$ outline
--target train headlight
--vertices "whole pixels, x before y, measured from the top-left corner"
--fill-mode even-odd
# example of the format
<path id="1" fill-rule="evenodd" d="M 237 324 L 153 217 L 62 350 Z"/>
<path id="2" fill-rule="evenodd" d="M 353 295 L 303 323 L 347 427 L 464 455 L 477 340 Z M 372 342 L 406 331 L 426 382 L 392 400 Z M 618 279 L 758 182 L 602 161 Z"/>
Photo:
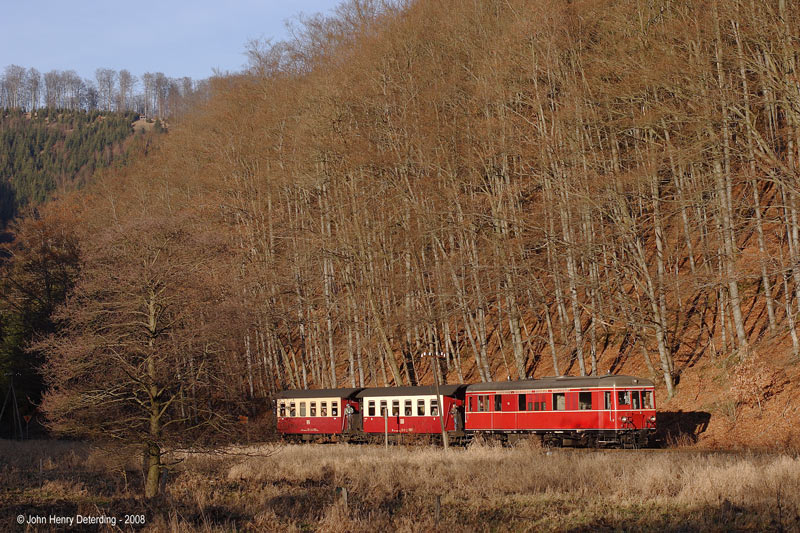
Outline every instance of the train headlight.
<path id="1" fill-rule="evenodd" d="M 656 416 L 651 416 L 649 420 L 654 423 L 656 422 Z"/>
<path id="2" fill-rule="evenodd" d="M 621 417 L 621 421 L 624 423 L 629 421 L 628 417 Z"/>

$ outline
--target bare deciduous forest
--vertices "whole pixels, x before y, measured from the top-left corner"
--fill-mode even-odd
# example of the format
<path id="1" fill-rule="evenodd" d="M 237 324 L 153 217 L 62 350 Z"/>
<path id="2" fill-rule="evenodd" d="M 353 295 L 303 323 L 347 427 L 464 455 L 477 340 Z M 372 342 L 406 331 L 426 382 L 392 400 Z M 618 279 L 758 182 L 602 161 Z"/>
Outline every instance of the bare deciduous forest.
<path id="1" fill-rule="evenodd" d="M 288 42 L 249 44 L 250 70 L 209 80 L 208 94 L 142 159 L 40 209 L 38 220 L 21 220 L 5 269 L 34 244 L 24 239 L 31 223 L 57 228 L 52 248 L 76 241 L 80 254 L 64 305 L 54 315 L 59 331 L 31 346 L 46 359 L 43 374 L 49 388 L 41 405 L 56 430 L 78 435 L 97 430 L 122 442 L 147 444 L 151 469 L 146 494 L 154 496 L 165 443 L 216 441 L 234 432 L 233 416 L 246 412 L 269 432 L 269 399 L 280 389 L 431 383 L 433 370 L 422 352 L 447 352 L 441 371 L 450 384 L 554 375 L 625 373 L 653 377 L 673 445 L 699 441 L 710 446 L 797 447 L 800 284 L 800 77 L 800 5 L 785 0 L 525 1 L 520 0 L 387 2 L 350 0 L 329 17 L 306 17 Z"/>

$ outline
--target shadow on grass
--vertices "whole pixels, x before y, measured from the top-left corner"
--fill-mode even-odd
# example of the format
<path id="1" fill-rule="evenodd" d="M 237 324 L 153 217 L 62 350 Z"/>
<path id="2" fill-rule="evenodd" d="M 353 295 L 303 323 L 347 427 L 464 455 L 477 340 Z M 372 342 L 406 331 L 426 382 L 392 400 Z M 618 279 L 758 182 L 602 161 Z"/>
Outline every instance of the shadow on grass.
<path id="1" fill-rule="evenodd" d="M 702 411 L 680 411 L 661 411 L 657 412 L 657 436 L 660 442 L 670 446 L 679 445 L 687 445 L 696 443 L 699 437 L 708 427 L 711 417 L 710 413 Z"/>

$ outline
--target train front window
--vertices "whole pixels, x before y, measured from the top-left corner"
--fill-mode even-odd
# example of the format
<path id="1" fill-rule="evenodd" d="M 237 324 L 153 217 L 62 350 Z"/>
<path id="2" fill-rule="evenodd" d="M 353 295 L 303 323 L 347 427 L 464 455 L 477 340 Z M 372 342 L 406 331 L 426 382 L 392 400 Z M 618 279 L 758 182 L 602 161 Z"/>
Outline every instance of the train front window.
<path id="1" fill-rule="evenodd" d="M 630 405 L 630 392 L 628 391 L 619 391 L 618 394 L 618 402 L 617 400 L 618 405 Z"/>
<path id="2" fill-rule="evenodd" d="M 327 402 L 321 402 L 320 405 L 320 416 L 325 417 L 327 417 Z"/>
<path id="3" fill-rule="evenodd" d="M 633 409 L 640 409 L 640 402 L 639 391 L 631 391 L 632 400 L 632 404 L 631 404 Z"/>
<path id="4" fill-rule="evenodd" d="M 642 403 L 644 409 L 654 409 L 653 402 L 653 391 L 642 391 Z"/>
<path id="5" fill-rule="evenodd" d="M 592 392 L 579 392 L 579 410 L 592 410 Z"/>
<path id="6" fill-rule="evenodd" d="M 425 400 L 423 399 L 418 399 L 417 402 L 417 416 L 425 416 Z"/>
<path id="7" fill-rule="evenodd" d="M 553 403 L 553 410 L 566 410 L 566 400 L 565 393 L 553 393 L 552 397 Z"/>

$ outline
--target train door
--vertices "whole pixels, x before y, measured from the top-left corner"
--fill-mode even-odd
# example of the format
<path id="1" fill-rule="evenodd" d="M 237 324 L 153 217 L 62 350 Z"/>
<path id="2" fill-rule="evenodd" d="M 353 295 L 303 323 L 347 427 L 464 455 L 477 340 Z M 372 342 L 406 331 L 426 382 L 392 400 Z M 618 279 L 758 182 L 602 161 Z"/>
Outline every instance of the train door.
<path id="1" fill-rule="evenodd" d="M 345 426 L 347 431 L 361 431 L 363 427 L 363 421 L 362 416 L 363 414 L 358 401 L 343 400 L 343 413 L 345 417 Z M 332 416 L 337 416 L 337 414 L 334 410 L 338 408 L 335 401 L 332 407 Z"/>
<path id="2" fill-rule="evenodd" d="M 615 399 L 617 408 L 616 411 L 617 423 L 619 427 L 629 427 L 628 424 L 632 417 L 632 395 L 630 390 L 616 390 Z M 624 417 L 625 421 L 622 420 Z"/>
<path id="3" fill-rule="evenodd" d="M 603 398 L 602 409 L 600 416 L 600 427 L 607 429 L 614 428 L 616 419 L 615 402 L 615 395 L 613 390 L 609 390 L 605 391 L 602 391 Z"/>
<path id="4" fill-rule="evenodd" d="M 518 398 L 516 394 L 503 394 L 501 397 L 501 412 L 497 413 L 499 420 L 495 427 L 505 430 L 513 429 L 517 427 L 517 414 L 519 403 Z"/>
<path id="5" fill-rule="evenodd" d="M 490 400 L 491 418 L 491 427 L 494 431 L 502 428 L 502 419 L 503 415 L 502 410 L 502 394 L 493 394 L 488 397 L 489 402 Z"/>

